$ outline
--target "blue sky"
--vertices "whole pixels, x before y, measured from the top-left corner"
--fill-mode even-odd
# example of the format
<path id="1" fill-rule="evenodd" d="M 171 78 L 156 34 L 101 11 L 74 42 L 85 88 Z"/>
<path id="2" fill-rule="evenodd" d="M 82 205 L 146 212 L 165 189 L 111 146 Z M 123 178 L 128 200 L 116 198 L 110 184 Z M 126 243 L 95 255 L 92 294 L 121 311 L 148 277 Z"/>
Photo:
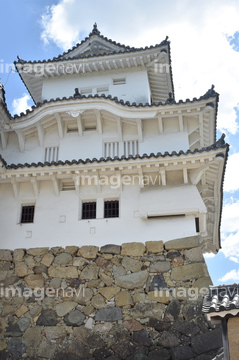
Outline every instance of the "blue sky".
<path id="1" fill-rule="evenodd" d="M 146 5 L 145 0 L 115 1 L 50 0 L 7 0 L 0 0 L 0 22 L 1 26 L 0 49 L 0 73 L 1 83 L 5 86 L 8 108 L 12 114 L 21 112 L 33 104 L 27 91 L 18 74 L 11 70 L 11 65 L 18 55 L 25 60 L 34 60 L 51 58 L 66 50 L 89 34 L 95 21 L 103 35 L 130 46 L 142 46 L 153 45 L 160 42 L 168 35 L 171 42 L 172 67 L 176 100 L 202 96 L 214 83 L 216 91 L 220 94 L 218 114 L 218 137 L 222 132 L 226 133 L 226 140 L 230 145 L 230 153 L 224 187 L 224 205 L 221 230 L 222 238 L 222 248 L 217 255 L 207 255 L 206 260 L 214 284 L 239 282 L 239 140 L 238 132 L 239 120 L 239 5 L 238 0 L 216 0 L 204 1 L 178 0 L 162 1 L 148 0 Z"/>

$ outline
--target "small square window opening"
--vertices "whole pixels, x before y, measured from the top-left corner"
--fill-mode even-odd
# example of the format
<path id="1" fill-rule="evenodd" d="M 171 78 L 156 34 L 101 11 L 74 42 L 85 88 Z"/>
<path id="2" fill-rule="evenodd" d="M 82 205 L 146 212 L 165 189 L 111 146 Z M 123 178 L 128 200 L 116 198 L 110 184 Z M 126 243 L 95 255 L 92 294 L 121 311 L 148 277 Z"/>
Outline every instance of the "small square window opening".
<path id="1" fill-rule="evenodd" d="M 83 202 L 82 205 L 82 219 L 95 219 L 96 217 L 96 202 Z"/>
<path id="2" fill-rule="evenodd" d="M 109 201 L 105 201 L 104 204 L 104 218 L 110 218 L 119 217 L 119 201 L 117 200 L 113 200 Z"/>
<path id="3" fill-rule="evenodd" d="M 33 223 L 34 219 L 35 206 L 33 205 L 30 205 L 26 206 L 22 206 L 21 219 L 21 223 Z"/>

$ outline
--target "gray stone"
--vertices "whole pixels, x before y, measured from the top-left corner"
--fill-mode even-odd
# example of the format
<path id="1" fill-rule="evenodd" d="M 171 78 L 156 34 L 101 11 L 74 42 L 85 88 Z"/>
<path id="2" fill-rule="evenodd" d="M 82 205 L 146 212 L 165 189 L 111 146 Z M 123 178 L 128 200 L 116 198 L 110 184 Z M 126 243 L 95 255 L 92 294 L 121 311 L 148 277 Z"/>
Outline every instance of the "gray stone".
<path id="1" fill-rule="evenodd" d="M 128 359 L 128 358 L 132 352 L 134 348 L 133 344 L 131 342 L 124 340 L 115 343 L 113 348 L 115 353 L 121 358 L 119 359 Z"/>
<path id="2" fill-rule="evenodd" d="M 0 250 L 0 261 L 12 261 L 12 257 L 11 252 L 10 250 Z"/>
<path id="3" fill-rule="evenodd" d="M 187 336 L 193 337 L 199 333 L 200 331 L 200 329 L 193 321 L 179 320 L 174 323 L 173 328 L 177 331 Z"/>
<path id="4" fill-rule="evenodd" d="M 24 332 L 26 331 L 30 324 L 30 319 L 26 317 L 23 317 L 19 319 L 17 323 L 21 331 Z"/>
<path id="5" fill-rule="evenodd" d="M 35 348 L 39 348 L 38 347 L 41 341 L 41 332 L 42 328 L 40 327 L 31 327 L 26 330 L 23 336 L 24 343 L 27 345 L 28 349 L 28 353 L 34 353 Z"/>
<path id="6" fill-rule="evenodd" d="M 171 321 L 175 321 L 178 317 L 180 312 L 180 308 L 181 306 L 179 301 L 175 299 L 173 299 L 168 306 L 166 311 L 165 314 L 165 320 Z"/>
<path id="7" fill-rule="evenodd" d="M 149 352 L 148 356 L 149 360 L 169 360 L 171 359 L 171 355 L 169 350 L 161 348 L 159 349 L 157 349 Z"/>
<path id="8" fill-rule="evenodd" d="M 125 267 L 113 265 L 113 275 L 115 278 L 121 276 L 126 275 L 127 272 L 126 271 L 124 268 Z"/>
<path id="9" fill-rule="evenodd" d="M 150 254 L 152 255 L 146 255 L 141 257 L 141 260 L 144 261 L 154 262 L 159 261 L 163 261 L 165 260 L 165 256 L 163 255 L 156 255 Z"/>
<path id="10" fill-rule="evenodd" d="M 48 272 L 50 277 L 55 278 L 60 278 L 64 279 L 71 278 L 78 278 L 78 272 L 76 267 L 72 266 L 65 267 L 57 266 L 50 266 Z"/>
<path id="11" fill-rule="evenodd" d="M 99 270 L 100 268 L 94 264 L 89 264 L 89 265 L 85 267 L 82 271 L 80 275 L 80 279 L 89 280 L 98 279 Z"/>
<path id="12" fill-rule="evenodd" d="M 65 265 L 69 264 L 72 260 L 72 256 L 68 253 L 62 253 L 58 255 L 55 258 L 54 262 L 59 265 Z"/>
<path id="13" fill-rule="evenodd" d="M 43 310 L 40 316 L 37 321 L 37 326 L 43 325 L 44 326 L 54 326 L 58 323 L 57 316 L 54 310 Z"/>
<path id="14" fill-rule="evenodd" d="M 142 271 L 129 274 L 122 276 L 120 276 L 115 279 L 115 283 L 116 285 L 126 289 L 142 288 L 146 282 L 148 277 L 148 273 L 145 269 L 145 271 Z"/>
<path id="15" fill-rule="evenodd" d="M 165 242 L 165 249 L 168 250 L 181 250 L 194 248 L 199 246 L 199 240 L 198 236 L 191 236 L 193 237 L 189 237 L 172 240 Z"/>
<path id="16" fill-rule="evenodd" d="M 96 312 L 95 319 L 97 321 L 114 321 L 121 320 L 123 319 L 122 314 L 122 309 L 117 307 L 112 307 L 114 308 L 104 308 L 100 309 Z"/>
<path id="17" fill-rule="evenodd" d="M 180 345 L 180 341 L 175 334 L 169 331 L 165 331 L 161 336 L 158 341 L 159 341 L 159 344 L 166 348 L 172 348 Z"/>
<path id="18" fill-rule="evenodd" d="M 179 346 L 172 349 L 173 357 L 176 360 L 189 360 L 194 358 L 194 353 L 191 347 L 189 346 Z"/>
<path id="19" fill-rule="evenodd" d="M 161 273 L 160 275 L 155 275 L 151 283 L 150 288 L 149 290 L 152 291 L 161 289 L 165 289 L 167 288 L 167 284 L 165 282 L 164 277 Z"/>
<path id="20" fill-rule="evenodd" d="M 98 348 L 100 349 L 96 349 L 93 353 L 94 358 L 99 360 L 108 358 L 110 358 L 108 357 L 112 355 L 112 352 L 105 348 Z"/>
<path id="21" fill-rule="evenodd" d="M 14 263 L 20 261 L 22 261 L 24 254 L 25 256 L 25 251 L 22 249 L 15 249 L 13 253 L 13 261 Z"/>
<path id="22" fill-rule="evenodd" d="M 144 329 L 141 330 L 136 332 L 133 332 L 132 335 L 132 340 L 137 343 L 144 346 L 150 346 L 152 345 L 152 341 L 149 336 L 148 332 Z"/>
<path id="23" fill-rule="evenodd" d="M 185 250 L 184 253 L 186 260 L 193 262 L 203 262 L 204 260 L 204 258 L 202 254 L 202 249 L 199 247 L 191 249 L 188 250 Z"/>
<path id="24" fill-rule="evenodd" d="M 54 278 L 50 281 L 49 286 L 51 288 L 57 289 L 61 287 L 61 279 L 59 278 Z"/>
<path id="25" fill-rule="evenodd" d="M 207 276 L 208 274 L 206 266 L 204 263 L 194 263 L 192 264 L 185 265 L 183 266 L 173 267 L 171 274 L 171 279 L 174 280 L 179 281 L 179 280 L 183 281 L 193 279 L 197 279 L 201 277 Z"/>
<path id="26" fill-rule="evenodd" d="M 210 351 L 222 347 L 222 332 L 221 327 L 220 327 L 211 331 L 195 336 L 192 340 L 192 347 L 196 354 L 199 355 Z"/>
<path id="27" fill-rule="evenodd" d="M 28 255 L 36 256 L 40 256 L 45 254 L 48 253 L 49 248 L 45 247 L 41 247 L 43 248 L 31 248 L 26 251 Z"/>
<path id="28" fill-rule="evenodd" d="M 31 307 L 30 314 L 33 318 L 37 316 L 41 313 L 42 309 L 42 307 L 40 305 L 36 304 L 32 309 Z"/>
<path id="29" fill-rule="evenodd" d="M 189 320 L 195 319 L 199 316 L 201 315 L 202 309 L 202 301 L 203 300 L 199 299 L 196 301 L 190 301 L 183 306 L 183 315 L 185 319 L 186 320 L 191 321 Z"/>
<path id="30" fill-rule="evenodd" d="M 40 345 L 38 351 L 37 355 L 42 358 L 51 359 L 53 359 L 56 349 L 56 344 L 43 340 Z"/>
<path id="31" fill-rule="evenodd" d="M 78 304 L 76 302 L 70 301 L 65 301 L 67 302 L 60 303 L 56 305 L 56 312 L 59 317 L 63 317 L 64 316 L 74 309 Z"/>
<path id="32" fill-rule="evenodd" d="M 102 247 L 101 246 L 100 252 L 103 253 L 116 255 L 120 254 L 121 250 L 121 246 L 117 245 L 109 244 L 107 245 L 106 245 Z"/>
<path id="33" fill-rule="evenodd" d="M 134 259 L 133 259 L 129 257 L 124 257 L 122 261 L 122 265 L 125 269 L 130 271 L 133 272 L 137 272 L 141 270 L 143 263 L 141 261 Z"/>
<path id="34" fill-rule="evenodd" d="M 156 261 L 158 262 L 154 262 L 150 264 L 150 268 L 149 271 L 152 272 L 160 273 L 169 271 L 171 267 L 171 263 L 168 261 Z"/>
<path id="35" fill-rule="evenodd" d="M 92 349 L 101 348 L 106 346 L 104 345 L 106 345 L 104 341 L 98 333 L 91 333 L 84 339 L 82 339 L 83 344 L 88 346 Z"/>
<path id="36" fill-rule="evenodd" d="M 89 288 L 84 288 L 82 289 L 77 289 L 77 290 L 74 296 L 73 300 L 77 302 L 78 304 L 83 305 L 90 305 L 88 304 L 93 296 L 93 290 Z"/>
<path id="37" fill-rule="evenodd" d="M 6 328 L 4 336 L 5 335 L 7 337 L 9 336 L 14 337 L 18 337 L 22 336 L 23 333 L 22 332 L 20 329 L 20 326 L 17 324 L 12 324 L 14 325 L 10 325 Z"/>
<path id="38" fill-rule="evenodd" d="M 168 258 L 166 259 L 171 259 L 171 260 L 175 258 L 176 257 L 178 257 L 182 254 L 178 251 L 172 251 L 168 252 L 166 256 Z"/>
<path id="39" fill-rule="evenodd" d="M 149 327 L 153 327 L 156 330 L 160 332 L 166 331 L 170 329 L 171 325 L 170 323 L 163 320 L 159 320 L 154 318 L 150 318 L 149 321 L 148 325 Z"/>
<path id="40" fill-rule="evenodd" d="M 68 314 L 65 316 L 64 321 L 66 325 L 73 326 L 80 326 L 84 324 L 85 316 L 82 312 L 78 310 L 73 310 L 75 311 L 72 311 Z"/>
<path id="41" fill-rule="evenodd" d="M 35 267 L 34 268 L 34 273 L 37 274 L 41 274 L 43 273 L 48 274 L 48 268 L 44 265 L 40 265 Z"/>
<path id="42" fill-rule="evenodd" d="M 17 359 L 22 358 L 24 353 L 26 352 L 27 348 L 28 347 L 24 344 L 23 344 L 21 340 L 16 338 L 11 338 L 9 341 L 7 350 L 13 357 Z"/>
<path id="43" fill-rule="evenodd" d="M 134 318 L 151 318 L 162 319 L 163 314 L 166 306 L 160 303 L 137 303 L 131 311 L 131 316 Z"/>

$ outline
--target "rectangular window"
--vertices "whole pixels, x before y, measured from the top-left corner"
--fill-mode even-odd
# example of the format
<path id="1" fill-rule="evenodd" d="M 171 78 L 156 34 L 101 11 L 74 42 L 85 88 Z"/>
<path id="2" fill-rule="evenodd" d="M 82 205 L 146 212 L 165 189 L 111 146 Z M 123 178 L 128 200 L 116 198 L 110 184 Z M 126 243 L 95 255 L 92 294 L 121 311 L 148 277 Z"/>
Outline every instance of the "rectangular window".
<path id="1" fill-rule="evenodd" d="M 25 206 L 22 206 L 21 219 L 20 223 L 33 223 L 34 217 L 35 206 L 33 205 L 29 205 Z"/>
<path id="2" fill-rule="evenodd" d="M 46 147 L 45 150 L 45 154 L 44 161 L 47 162 L 58 161 L 59 147 L 55 146 L 56 147 Z"/>
<path id="3" fill-rule="evenodd" d="M 87 95 L 85 96 L 92 94 L 92 88 L 82 88 L 84 89 L 80 89 L 80 94 L 83 95 Z"/>
<path id="4" fill-rule="evenodd" d="M 112 200 L 108 201 L 105 201 L 104 204 L 104 218 L 110 218 L 119 217 L 119 201 L 117 200 Z"/>
<path id="5" fill-rule="evenodd" d="M 95 219 L 96 217 L 96 202 L 83 202 L 82 205 L 82 219 Z"/>
<path id="6" fill-rule="evenodd" d="M 200 232 L 199 222 L 199 218 L 197 216 L 195 219 L 195 225 L 197 234 L 198 233 Z"/>
<path id="7" fill-rule="evenodd" d="M 104 145 L 104 155 L 105 159 L 107 157 L 112 157 L 112 158 L 116 156 L 119 156 L 119 143 L 117 142 L 106 142 Z"/>
<path id="8" fill-rule="evenodd" d="M 124 141 L 124 154 L 127 158 L 129 155 L 133 155 L 134 156 L 138 154 L 138 140 L 132 140 L 130 141 Z"/>
<path id="9" fill-rule="evenodd" d="M 126 84 L 126 78 L 117 78 L 113 79 L 113 85 L 119 85 Z"/>
<path id="10" fill-rule="evenodd" d="M 108 86 L 104 86 L 97 88 L 96 91 L 98 95 L 105 94 L 109 91 L 109 90 Z"/>

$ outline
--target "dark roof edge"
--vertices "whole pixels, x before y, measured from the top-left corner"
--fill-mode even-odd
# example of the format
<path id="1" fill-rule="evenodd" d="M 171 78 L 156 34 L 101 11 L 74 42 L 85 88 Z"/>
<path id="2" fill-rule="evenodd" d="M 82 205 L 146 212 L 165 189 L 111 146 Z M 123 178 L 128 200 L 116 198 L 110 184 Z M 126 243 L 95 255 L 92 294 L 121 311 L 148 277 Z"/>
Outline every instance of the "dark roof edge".
<path id="1" fill-rule="evenodd" d="M 75 93 L 73 96 L 53 99 L 47 100 L 42 101 L 44 102 L 39 102 L 35 105 L 32 106 L 31 110 L 29 109 L 26 110 L 26 113 L 20 113 L 20 115 L 15 114 L 12 118 L 17 119 L 27 115 L 32 112 L 36 109 L 41 107 L 45 104 L 51 104 L 49 103 L 59 102 L 67 100 L 86 99 L 94 99 L 98 98 L 98 99 L 102 98 L 114 102 L 123 106 L 138 108 L 147 107 L 156 107 L 168 105 L 177 105 L 181 104 L 192 103 L 203 100 L 206 100 L 214 97 L 218 102 L 218 95 L 214 90 L 214 93 L 208 93 L 211 91 L 209 90 L 202 96 L 198 98 L 195 97 L 191 100 L 187 98 L 185 101 L 181 100 L 177 102 L 172 98 L 167 99 L 165 103 L 159 102 L 152 102 L 151 104 L 147 103 L 143 104 L 143 103 L 136 104 L 135 102 L 131 103 L 128 101 L 120 100 L 116 97 L 112 97 L 111 95 L 106 96 L 105 94 L 99 95 L 98 94 L 85 96 L 86 95 L 81 95 L 75 88 Z"/>
<path id="2" fill-rule="evenodd" d="M 83 159 L 68 161 L 70 160 L 62 161 L 58 161 L 46 162 L 42 163 L 42 162 L 27 164 L 29 163 L 21 164 L 15 164 L 7 165 L 6 161 L 0 155 L 0 159 L 4 164 L 5 168 L 10 170 L 13 169 L 23 168 L 53 166 L 66 165 L 76 165 L 83 164 L 83 165 L 92 163 L 97 162 L 95 163 L 100 163 L 112 161 L 121 161 L 125 160 L 125 161 L 141 159 L 141 160 L 146 159 L 154 158 L 156 159 L 161 157 L 163 158 L 168 156 L 171 157 L 176 156 L 178 157 L 182 155 L 196 154 L 221 149 L 226 149 L 226 156 L 228 151 L 229 146 L 224 140 L 225 135 L 223 134 L 221 138 L 211 146 L 205 147 L 198 149 L 197 148 L 192 151 L 190 149 L 186 151 L 181 150 L 178 152 L 174 151 L 170 153 L 167 151 L 163 153 L 159 152 L 156 154 L 152 153 L 148 154 L 138 155 L 125 157 L 125 156 L 111 158 L 111 157 L 97 159 L 97 158 L 82 160 Z M 219 153 L 217 156 L 225 157 L 223 153 Z"/>

